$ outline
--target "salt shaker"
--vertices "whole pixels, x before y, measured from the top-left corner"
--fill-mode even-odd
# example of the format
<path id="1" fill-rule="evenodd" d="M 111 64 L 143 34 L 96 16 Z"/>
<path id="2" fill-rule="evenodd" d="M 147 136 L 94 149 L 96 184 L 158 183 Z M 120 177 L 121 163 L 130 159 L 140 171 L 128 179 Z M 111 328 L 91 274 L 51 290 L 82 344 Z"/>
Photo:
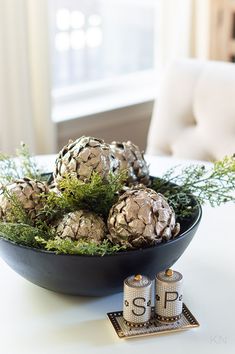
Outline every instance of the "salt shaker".
<path id="1" fill-rule="evenodd" d="M 143 275 L 134 275 L 129 277 L 124 280 L 124 288 L 123 311 L 123 316 L 125 321 L 128 325 L 137 327 L 144 326 L 148 323 L 151 317 L 151 295 L 152 281 L 147 277 Z"/>

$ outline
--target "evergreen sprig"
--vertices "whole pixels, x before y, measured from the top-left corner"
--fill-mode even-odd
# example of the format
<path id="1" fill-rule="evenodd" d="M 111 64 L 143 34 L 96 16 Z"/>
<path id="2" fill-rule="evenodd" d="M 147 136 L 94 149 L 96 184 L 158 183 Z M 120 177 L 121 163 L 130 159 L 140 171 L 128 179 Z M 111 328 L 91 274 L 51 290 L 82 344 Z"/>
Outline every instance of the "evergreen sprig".
<path id="1" fill-rule="evenodd" d="M 40 247 L 40 245 L 36 239 L 36 237 L 40 237 L 40 239 L 44 239 L 47 240 L 49 235 L 45 233 L 40 229 L 27 224 L 15 223 L 6 222 L 8 223 L 1 222 L 3 223 L 0 223 L 0 236 L 8 240 L 15 242 L 15 243 L 27 246 L 36 248 Z"/>
<path id="2" fill-rule="evenodd" d="M 26 144 L 22 143 L 21 144 L 20 148 L 16 150 L 16 156 L 18 157 L 22 176 L 25 177 L 37 180 L 42 180 L 42 172 L 39 168 L 35 160 L 31 155 L 29 148 Z"/>
<path id="3" fill-rule="evenodd" d="M 43 180 L 42 171 L 38 167 L 34 158 L 30 155 L 29 149 L 27 145 L 21 142 L 20 148 L 16 150 L 16 155 L 15 157 L 1 153 L 0 154 L 0 184 L 5 185 L 19 178 L 26 177 L 39 180 Z"/>
<path id="4" fill-rule="evenodd" d="M 156 178 L 153 183 L 152 188 L 158 192 L 162 193 L 167 198 L 169 202 L 175 210 L 178 217 L 185 217 L 192 214 L 194 207 L 192 203 L 192 197 L 189 195 L 195 195 L 200 204 L 204 204 L 207 202 L 213 207 L 217 206 L 230 201 L 235 201 L 235 156 L 233 155 L 216 162 L 210 167 L 203 165 L 191 165 L 181 169 L 177 166 L 170 169 L 164 174 L 162 178 Z"/>
<path id="5" fill-rule="evenodd" d="M 66 175 L 59 183 L 59 188 L 62 193 L 57 193 L 52 190 L 49 194 L 44 195 L 45 200 L 44 204 L 45 206 L 43 212 L 47 219 L 52 219 L 57 218 L 68 212 L 80 209 L 92 211 L 106 219 L 111 207 L 118 199 L 118 193 L 124 185 L 127 178 L 127 171 L 122 171 L 118 174 L 109 174 L 107 181 L 104 182 L 101 176 L 96 172 L 92 173 L 90 180 L 85 183 L 72 176 Z"/>
<path id="6" fill-rule="evenodd" d="M 20 176 L 17 169 L 15 160 L 11 157 L 7 155 L 0 152 L 0 183 L 1 185 L 5 185 L 15 179 L 20 178 Z"/>
<path id="7" fill-rule="evenodd" d="M 63 239 L 57 236 L 53 239 L 46 240 L 37 236 L 36 235 L 36 240 L 40 245 L 41 243 L 46 250 L 54 251 L 57 254 L 67 254 L 90 255 L 98 255 L 103 256 L 107 254 L 112 254 L 122 250 L 126 250 L 125 246 L 113 245 L 111 243 L 107 238 L 99 244 L 97 244 L 93 241 L 81 240 L 74 241 L 68 238 Z"/>

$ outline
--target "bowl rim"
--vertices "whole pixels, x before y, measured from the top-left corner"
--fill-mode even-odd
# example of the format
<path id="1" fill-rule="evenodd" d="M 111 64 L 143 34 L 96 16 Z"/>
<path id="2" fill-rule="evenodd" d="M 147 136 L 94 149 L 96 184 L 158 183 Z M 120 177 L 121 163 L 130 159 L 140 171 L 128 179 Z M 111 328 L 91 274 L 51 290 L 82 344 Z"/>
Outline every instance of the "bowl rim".
<path id="1" fill-rule="evenodd" d="M 116 257 L 121 255 L 125 256 L 129 254 L 135 255 L 133 254 L 138 254 L 141 252 L 150 252 L 152 249 L 159 248 L 167 247 L 167 245 L 176 243 L 177 242 L 181 239 L 187 236 L 190 231 L 200 223 L 202 216 L 202 209 L 201 205 L 196 197 L 192 195 L 192 198 L 196 201 L 197 207 L 197 215 L 196 219 L 190 227 L 177 237 L 166 242 L 163 242 L 149 247 L 119 251 L 111 254 L 97 255 L 74 254 L 67 254 L 61 253 L 57 254 L 56 252 L 38 248 L 28 246 L 19 244 L 13 241 L 9 240 L 5 238 L 0 233 L 0 240 L 13 245 L 20 248 L 24 249 L 28 249 L 32 251 L 32 252 L 49 254 L 60 257 L 68 257 L 68 256 L 72 257 L 95 258 L 99 258 Z"/>

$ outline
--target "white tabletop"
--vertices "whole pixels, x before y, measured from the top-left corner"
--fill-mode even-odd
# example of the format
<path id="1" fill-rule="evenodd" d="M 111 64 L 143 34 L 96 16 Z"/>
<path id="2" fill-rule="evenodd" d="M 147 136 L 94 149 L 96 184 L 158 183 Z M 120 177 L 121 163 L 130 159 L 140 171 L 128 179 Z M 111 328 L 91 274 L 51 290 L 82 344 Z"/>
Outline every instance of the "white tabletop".
<path id="1" fill-rule="evenodd" d="M 189 247 L 173 268 L 183 273 L 184 279 L 184 301 L 200 323 L 200 327 L 183 332 L 125 340 L 118 338 L 107 318 L 105 313 L 122 309 L 122 293 L 102 298 L 91 298 L 75 297 L 57 294 L 39 287 L 30 283 L 11 270 L 4 262 L 0 260 L 0 354 L 48 354 L 125 353 L 171 353 L 177 354 L 200 353 L 235 353 L 235 347 L 235 250 L 235 240 L 233 219 L 234 215 L 234 205 L 227 205 L 214 209 L 207 207 L 203 207 L 203 218 L 198 231 Z M 151 165 L 151 174 L 159 175 L 165 169 L 178 163 L 179 161 L 163 158 L 152 158 L 147 158 Z"/>

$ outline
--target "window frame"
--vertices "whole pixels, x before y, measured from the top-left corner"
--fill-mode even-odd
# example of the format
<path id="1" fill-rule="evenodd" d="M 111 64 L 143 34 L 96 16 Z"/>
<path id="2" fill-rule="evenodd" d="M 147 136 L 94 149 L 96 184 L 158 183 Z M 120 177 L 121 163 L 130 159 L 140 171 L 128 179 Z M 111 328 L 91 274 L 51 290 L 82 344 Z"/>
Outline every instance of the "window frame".
<path id="1" fill-rule="evenodd" d="M 87 83 L 80 86 L 78 85 L 55 89 L 52 92 L 53 105 L 52 118 L 54 122 L 59 122 L 91 115 L 128 106 L 153 100 L 157 97 L 158 89 L 158 78 L 159 76 L 155 70 L 146 70 L 110 79 Z"/>

